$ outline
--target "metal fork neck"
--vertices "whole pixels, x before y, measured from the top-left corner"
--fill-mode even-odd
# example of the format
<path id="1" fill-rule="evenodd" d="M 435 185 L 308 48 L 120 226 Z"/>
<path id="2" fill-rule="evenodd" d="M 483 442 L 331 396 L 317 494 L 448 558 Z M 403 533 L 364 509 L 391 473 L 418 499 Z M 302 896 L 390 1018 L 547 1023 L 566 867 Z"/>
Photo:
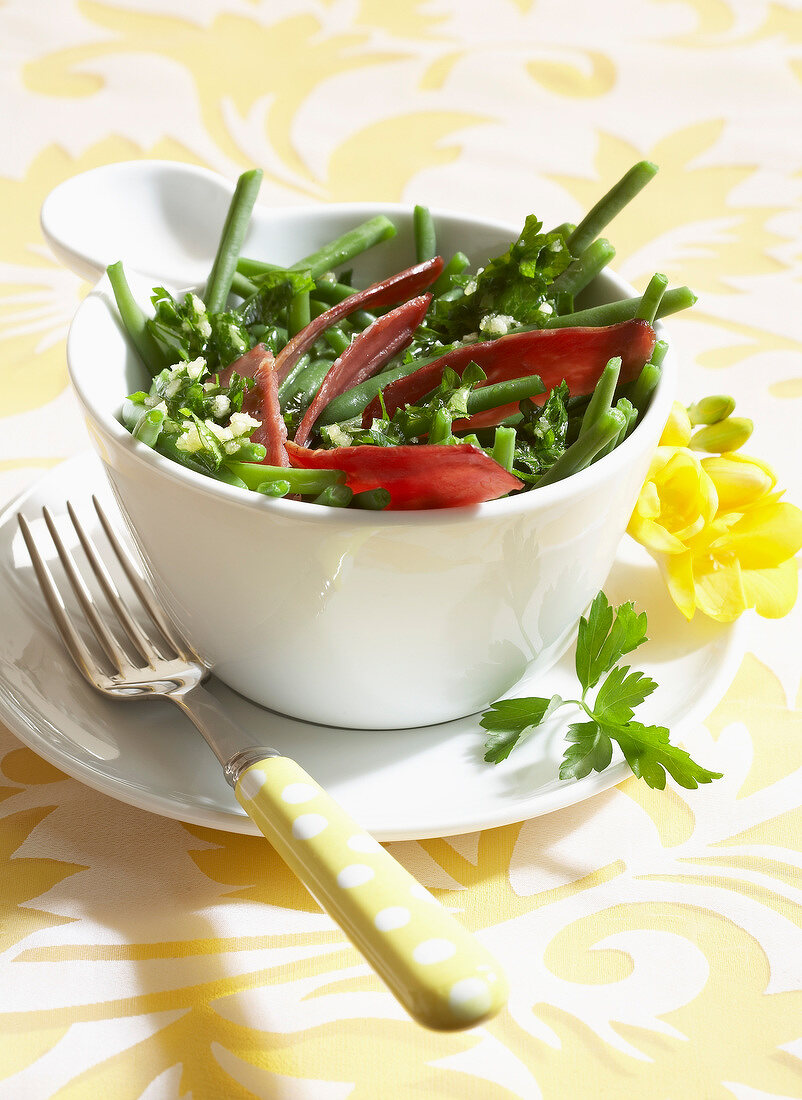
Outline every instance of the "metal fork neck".
<path id="1" fill-rule="evenodd" d="M 169 694 L 169 698 L 179 706 L 200 732 L 222 766 L 228 782 L 233 788 L 244 770 L 260 760 L 283 755 L 275 749 L 268 747 L 242 747 L 243 734 L 241 729 L 232 722 L 216 699 L 200 684 L 186 690 Z"/>
<path id="2" fill-rule="evenodd" d="M 255 747 L 240 751 L 224 765 L 224 772 L 230 785 L 235 788 L 240 777 L 248 768 L 262 760 L 283 755 L 273 748 Z"/>

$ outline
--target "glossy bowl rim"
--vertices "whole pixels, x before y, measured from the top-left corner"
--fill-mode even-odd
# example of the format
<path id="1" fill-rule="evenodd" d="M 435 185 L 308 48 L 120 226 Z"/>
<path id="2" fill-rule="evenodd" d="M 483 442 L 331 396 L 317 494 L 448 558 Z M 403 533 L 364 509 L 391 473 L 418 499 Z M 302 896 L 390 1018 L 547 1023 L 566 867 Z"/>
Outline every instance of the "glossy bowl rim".
<path id="1" fill-rule="evenodd" d="M 582 496 L 611 479 L 633 458 L 644 450 L 638 439 L 646 437 L 643 429 L 660 419 L 660 430 L 667 420 L 677 383 L 677 367 L 671 343 L 663 363 L 661 377 L 645 416 L 623 443 L 590 467 L 563 480 L 525 493 L 477 504 L 442 508 L 374 511 L 318 507 L 307 502 L 268 497 L 215 480 L 180 465 L 134 438 L 119 420 L 119 405 L 112 411 L 95 402 L 87 379 L 81 376 L 79 336 L 81 319 L 90 300 L 101 296 L 113 309 L 113 298 L 104 275 L 77 309 L 70 325 L 67 342 L 68 370 L 73 389 L 84 411 L 101 432 L 124 450 L 129 458 L 155 474 L 228 504 L 305 522 L 379 526 L 409 525 L 434 526 L 456 522 L 492 520 L 520 513 L 537 512 Z M 413 206 L 399 203 L 333 203 L 314 207 L 315 213 L 352 213 L 357 221 L 380 214 L 410 217 Z M 514 240 L 521 229 L 509 223 L 431 206 L 432 215 L 463 223 L 468 231 L 473 226 L 496 231 Z M 640 298 L 634 287 L 607 268 L 597 278 L 611 285 L 620 298 Z M 270 213 L 290 221 L 303 219 L 310 212 L 308 206 L 271 209 Z M 659 320 L 654 325 L 658 338 L 665 338 L 665 328 Z M 652 433 L 659 439 L 659 430 Z"/>

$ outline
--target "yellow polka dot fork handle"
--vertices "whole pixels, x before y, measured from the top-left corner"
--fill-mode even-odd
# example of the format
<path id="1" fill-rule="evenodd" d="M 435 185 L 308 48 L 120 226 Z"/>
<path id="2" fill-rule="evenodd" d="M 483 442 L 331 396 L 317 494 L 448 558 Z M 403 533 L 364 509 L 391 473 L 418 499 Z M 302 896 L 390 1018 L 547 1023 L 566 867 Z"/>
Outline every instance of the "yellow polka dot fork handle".
<path id="1" fill-rule="evenodd" d="M 422 1025 L 436 1030 L 457 1030 L 472 1027 L 493 1016 L 507 1001 L 507 982 L 498 964 L 479 942 L 377 842 L 355 822 L 294 760 L 274 755 L 241 768 L 234 789 L 239 803 L 323 908 L 335 920 L 413 1018 Z"/>

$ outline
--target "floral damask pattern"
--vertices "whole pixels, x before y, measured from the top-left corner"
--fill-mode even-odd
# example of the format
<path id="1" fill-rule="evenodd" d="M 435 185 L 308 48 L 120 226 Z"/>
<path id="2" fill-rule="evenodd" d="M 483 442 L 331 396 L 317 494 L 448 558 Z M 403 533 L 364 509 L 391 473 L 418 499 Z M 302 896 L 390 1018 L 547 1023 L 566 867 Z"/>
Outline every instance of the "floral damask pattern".
<path id="1" fill-rule="evenodd" d="M 752 625 L 739 675 L 698 736 L 706 760 L 726 777 L 703 790 L 654 792 L 632 779 L 590 801 L 529 822 L 464 837 L 395 844 L 394 853 L 496 953 L 514 979 L 509 1011 L 479 1030 L 457 1035 L 428 1035 L 409 1023 L 383 986 L 262 840 L 187 826 L 120 805 L 64 776 L 0 728 L 0 1100 L 173 1100 L 443 1098 L 687 1097 L 713 1100 L 802 1097 L 802 728 L 797 611 L 783 624 Z M 755 445 L 800 500 L 798 444 L 802 294 L 799 122 L 802 21 L 794 3 L 745 0 L 622 0 L 615 10 L 577 0 L 519 0 L 380 3 L 376 0 L 40 0 L 7 0 L 0 10 L 4 57 L 0 155 L 0 496 L 5 500 L 49 465 L 84 448 L 82 428 L 66 387 L 64 341 L 69 318 L 87 287 L 50 257 L 37 229 L 39 204 L 57 182 L 96 165 L 138 157 L 182 159 L 231 175 L 255 163 L 265 170 L 262 202 L 288 204 L 379 198 L 449 206 L 514 222 L 534 208 L 555 222 L 576 216 L 635 159 L 648 156 L 662 165 L 650 197 L 627 210 L 615 227 L 616 268 L 640 288 L 656 268 L 700 294 L 698 308 L 672 326 L 683 356 L 682 397 L 730 391 L 757 425 Z"/>

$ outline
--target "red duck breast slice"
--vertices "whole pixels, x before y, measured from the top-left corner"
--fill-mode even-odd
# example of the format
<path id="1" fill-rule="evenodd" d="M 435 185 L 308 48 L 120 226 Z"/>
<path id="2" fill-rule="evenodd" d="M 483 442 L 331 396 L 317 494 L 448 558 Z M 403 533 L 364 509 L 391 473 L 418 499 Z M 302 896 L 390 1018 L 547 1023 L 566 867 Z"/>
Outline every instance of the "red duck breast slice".
<path id="1" fill-rule="evenodd" d="M 425 294 L 403 304 L 374 322 L 353 340 L 329 370 L 301 422 L 295 435 L 295 443 L 305 445 L 321 412 L 334 398 L 380 371 L 386 362 L 408 345 L 422 321 L 431 300 L 431 294 Z"/>
<path id="2" fill-rule="evenodd" d="M 244 394 L 242 411 L 261 422 L 251 435 L 251 441 L 266 447 L 265 465 L 288 466 L 289 462 L 285 447 L 287 435 L 285 423 L 280 409 L 278 395 L 278 381 L 275 370 L 275 359 L 272 352 L 263 344 L 258 344 L 219 373 L 221 385 L 229 385 L 234 372 L 245 378 L 252 378 L 255 384 Z"/>
<path id="3" fill-rule="evenodd" d="M 277 359 L 277 370 L 279 385 L 285 380 L 300 357 L 308 351 L 325 330 L 358 309 L 384 306 L 406 300 L 417 295 L 437 279 L 444 266 L 442 257 L 437 256 L 411 267 L 348 297 L 314 319 L 290 340 L 280 352 Z"/>
<path id="4" fill-rule="evenodd" d="M 650 357 L 655 343 L 655 332 L 646 321 L 630 320 L 615 325 L 595 328 L 568 328 L 515 333 L 487 342 L 457 348 L 411 374 L 391 382 L 382 392 L 388 415 L 409 404 L 415 404 L 438 385 L 445 367 L 451 367 L 460 377 L 469 362 L 476 362 L 488 377 L 482 385 L 489 385 L 528 375 L 540 375 L 544 384 L 545 392 L 533 398 L 536 404 L 543 404 L 554 387 L 566 379 L 572 396 L 587 394 L 593 390 L 606 364 L 612 356 L 620 355 L 622 359 L 620 382 L 632 381 Z M 503 406 L 454 423 L 454 429 L 459 430 L 495 424 L 518 411 L 517 404 Z M 362 426 L 367 427 L 383 413 L 377 396 L 363 411 Z"/>
<path id="5" fill-rule="evenodd" d="M 289 441 L 286 446 L 292 466 L 309 469 L 336 469 L 345 472 L 347 485 L 356 493 L 382 486 L 390 492 L 392 510 L 443 508 L 473 505 L 497 498 L 522 487 L 522 483 L 482 451 L 471 445 L 417 445 L 388 447 L 360 446 L 313 451 Z"/>

